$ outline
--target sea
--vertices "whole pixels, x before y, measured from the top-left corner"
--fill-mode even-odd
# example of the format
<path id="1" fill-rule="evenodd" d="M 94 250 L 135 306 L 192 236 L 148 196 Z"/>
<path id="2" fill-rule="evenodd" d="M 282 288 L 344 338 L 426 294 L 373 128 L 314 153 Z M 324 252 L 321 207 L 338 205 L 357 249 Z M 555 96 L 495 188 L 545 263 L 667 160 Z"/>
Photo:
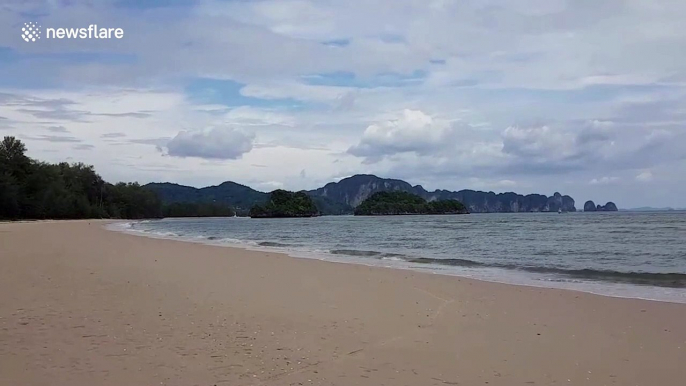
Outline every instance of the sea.
<path id="1" fill-rule="evenodd" d="M 112 224 L 112 229 L 150 237 L 165 238 L 216 245 L 286 253 L 295 257 L 403 269 L 520 285 L 569 289 L 609 296 L 686 303 L 686 211 L 665 212 L 515 213 L 421 216 L 331 216 L 291 219 L 206 218 L 150 220 Z"/>

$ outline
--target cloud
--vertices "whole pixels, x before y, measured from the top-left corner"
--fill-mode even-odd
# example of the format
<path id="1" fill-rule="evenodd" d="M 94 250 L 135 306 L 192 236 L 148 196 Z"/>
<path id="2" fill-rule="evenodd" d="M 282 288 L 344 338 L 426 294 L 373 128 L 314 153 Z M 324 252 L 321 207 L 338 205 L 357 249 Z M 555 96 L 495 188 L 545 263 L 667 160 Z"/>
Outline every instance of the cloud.
<path id="1" fill-rule="evenodd" d="M 94 149 L 95 146 L 88 144 L 79 144 L 72 147 L 74 150 L 85 151 Z"/>
<path id="2" fill-rule="evenodd" d="M 516 181 L 510 180 L 504 179 L 506 180 L 501 180 L 496 182 L 494 185 L 494 186 L 506 188 L 510 188 L 515 186 L 517 185 Z"/>
<path id="3" fill-rule="evenodd" d="M 130 112 L 126 113 L 106 113 L 90 114 L 93 115 L 108 117 L 122 117 L 143 118 L 147 118 L 151 116 L 152 114 L 148 112 Z"/>
<path id="4" fill-rule="evenodd" d="M 450 122 L 434 118 L 420 111 L 405 109 L 398 117 L 372 124 L 366 128 L 359 143 L 349 148 L 348 153 L 353 155 L 370 159 L 407 152 L 413 152 L 419 154 L 429 154 L 445 146 L 456 139 Z"/>
<path id="5" fill-rule="evenodd" d="M 50 119 L 72 121 L 84 121 L 83 117 L 89 115 L 89 112 L 75 110 L 65 109 L 48 110 L 24 109 L 18 109 L 15 111 L 31 115 L 40 119 Z"/>
<path id="6" fill-rule="evenodd" d="M 594 185 L 606 185 L 613 184 L 619 181 L 621 179 L 618 177 L 609 177 L 605 176 L 600 178 L 595 178 L 589 181 L 589 184 Z"/>
<path id="7" fill-rule="evenodd" d="M 83 141 L 75 137 L 70 136 L 48 135 L 39 135 L 34 137 L 30 136 L 26 136 L 26 138 L 37 141 L 44 141 L 56 143 L 78 143 Z"/>
<path id="8" fill-rule="evenodd" d="M 599 125 L 595 122 L 585 122 L 569 121 L 533 126 L 511 126 L 502 131 L 502 153 L 510 157 L 510 167 L 528 168 L 534 173 L 537 168 L 543 172 L 561 172 L 589 168 L 601 160 L 613 157 L 616 130 L 611 131 L 604 125 Z"/>
<path id="9" fill-rule="evenodd" d="M 156 138 L 146 138 L 130 139 L 125 142 L 129 143 L 147 145 L 152 145 L 160 147 L 162 146 L 166 146 L 168 142 L 169 142 L 171 138 L 167 137 L 160 137 Z"/>
<path id="10" fill-rule="evenodd" d="M 47 130 L 52 132 L 59 133 L 69 133 L 69 129 L 68 131 L 64 126 L 50 126 L 52 127 L 48 127 Z"/>
<path id="11" fill-rule="evenodd" d="M 249 152 L 253 149 L 254 136 L 232 128 L 226 127 L 212 127 L 203 130 L 189 131 L 181 131 L 167 144 L 168 154 L 175 157 L 193 157 L 209 159 L 238 159 L 244 154 Z"/>
<path id="12" fill-rule="evenodd" d="M 110 144 L 119 146 L 128 144 L 151 145 L 155 147 L 158 152 L 163 153 L 165 148 L 172 138 L 168 137 L 160 137 L 154 138 L 144 138 L 130 139 L 123 142 L 115 142 Z"/>
<path id="13" fill-rule="evenodd" d="M 8 118 L 0 116 L 0 130 L 8 130 L 13 127 L 10 124 L 11 120 L 8 119 Z"/>
<path id="14" fill-rule="evenodd" d="M 121 132 L 114 132 L 110 133 L 106 133 L 101 135 L 100 137 L 106 139 L 110 139 L 121 138 L 126 137 L 126 134 Z"/>
<path id="15" fill-rule="evenodd" d="M 638 174 L 635 178 L 638 181 L 643 182 L 647 182 L 652 181 L 653 177 L 653 175 L 651 171 L 649 170 L 645 170 Z"/>
<path id="16" fill-rule="evenodd" d="M 517 157 L 526 158 L 530 158 L 536 160 L 551 160 L 555 158 L 567 157 L 573 154 L 575 138 L 573 134 L 544 125 L 543 126 L 527 127 L 511 126 L 505 129 L 502 134 L 503 142 L 503 152 Z"/>
<path id="17" fill-rule="evenodd" d="M 58 109 L 66 108 L 68 106 L 76 104 L 76 102 L 66 98 L 46 98 L 30 96 L 14 93 L 4 93 L 0 92 L 0 102 L 6 105 L 11 106 L 34 107 Z"/>

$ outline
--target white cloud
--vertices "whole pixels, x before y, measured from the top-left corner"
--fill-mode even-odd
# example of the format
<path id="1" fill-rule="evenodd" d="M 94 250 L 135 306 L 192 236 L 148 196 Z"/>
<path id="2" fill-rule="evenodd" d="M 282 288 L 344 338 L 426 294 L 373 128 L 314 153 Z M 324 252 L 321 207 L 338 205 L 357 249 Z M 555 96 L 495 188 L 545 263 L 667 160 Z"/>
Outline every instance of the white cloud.
<path id="1" fill-rule="evenodd" d="M 225 127 L 212 127 L 206 129 L 191 131 L 181 131 L 167 143 L 168 155 L 178 157 L 193 157 L 211 159 L 236 159 L 253 149 L 254 135 L 242 132 L 233 128 Z"/>
<path id="2" fill-rule="evenodd" d="M 594 178 L 588 182 L 592 185 L 606 185 L 613 184 L 619 181 L 621 179 L 618 177 L 609 177 L 605 176 L 600 178 Z"/>
<path id="3" fill-rule="evenodd" d="M 653 177 L 653 175 L 651 171 L 649 170 L 645 170 L 638 174 L 635 178 L 637 181 L 646 182 L 652 181 Z"/>
<path id="4" fill-rule="evenodd" d="M 503 131 L 503 152 L 512 155 L 522 157 L 529 157 L 539 160 L 547 160 L 563 158 L 572 155 L 574 151 L 574 137 L 573 133 L 567 132 L 544 125 L 536 127 L 528 127 L 510 126 Z"/>
<path id="5" fill-rule="evenodd" d="M 414 152 L 418 154 L 428 154 L 448 145 L 455 140 L 451 122 L 434 118 L 421 111 L 405 109 L 398 117 L 372 124 L 365 129 L 359 144 L 352 147 L 347 151 L 351 154 L 358 156 L 372 158 L 408 152 Z"/>

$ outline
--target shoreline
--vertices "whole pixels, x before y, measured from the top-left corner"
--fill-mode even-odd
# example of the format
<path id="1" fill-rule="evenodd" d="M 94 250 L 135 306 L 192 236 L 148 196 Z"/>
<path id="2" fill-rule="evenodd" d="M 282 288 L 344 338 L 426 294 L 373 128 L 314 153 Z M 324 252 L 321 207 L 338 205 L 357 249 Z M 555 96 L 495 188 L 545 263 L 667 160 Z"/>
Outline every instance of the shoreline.
<path id="1" fill-rule="evenodd" d="M 569 277 L 561 280 L 551 280 L 546 274 L 495 267 L 477 267 L 481 273 L 469 267 L 421 265 L 406 261 L 395 261 L 391 259 L 368 259 L 321 251 L 290 249 L 254 244 L 244 240 L 222 241 L 228 239 L 209 239 L 203 236 L 189 236 L 162 234 L 129 228 L 110 227 L 111 224 L 132 224 L 155 220 L 121 220 L 103 225 L 106 230 L 142 237 L 164 240 L 169 240 L 250 251 L 282 254 L 291 258 L 308 259 L 341 264 L 350 264 L 414 272 L 460 278 L 490 283 L 534 288 L 563 290 L 621 299 L 632 299 L 679 304 L 686 304 L 686 288 L 670 287 Z M 636 289 L 656 292 L 652 297 L 627 294 Z"/>
<path id="2" fill-rule="evenodd" d="M 290 257 L 284 254 L 252 251 L 131 235 L 102 228 L 107 221 L 0 224 L 0 303 L 0 384 L 109 385 L 132 384 L 197 385 L 405 385 L 486 384 L 500 386 L 561 383 L 575 385 L 676 385 L 686 377 L 686 305 L 671 303 L 609 297 L 565 290 L 517 286 L 418 272 Z"/>

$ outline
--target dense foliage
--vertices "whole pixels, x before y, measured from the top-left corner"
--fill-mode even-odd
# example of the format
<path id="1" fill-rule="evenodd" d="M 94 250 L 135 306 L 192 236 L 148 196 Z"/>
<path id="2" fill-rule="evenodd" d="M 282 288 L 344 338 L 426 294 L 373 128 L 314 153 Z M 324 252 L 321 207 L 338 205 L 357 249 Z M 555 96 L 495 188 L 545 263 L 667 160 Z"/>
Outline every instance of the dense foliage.
<path id="1" fill-rule="evenodd" d="M 463 214 L 468 212 L 463 204 L 456 200 L 444 200 L 428 202 L 419 196 L 403 191 L 382 191 L 374 194 L 359 205 L 355 210 L 355 215 L 394 215 L 417 214 Z"/>
<path id="2" fill-rule="evenodd" d="M 145 185 L 144 187 L 157 193 L 164 205 L 169 205 L 177 203 L 191 203 L 195 204 L 214 203 L 227 207 L 231 207 L 240 215 L 247 215 L 250 209 L 255 205 L 260 205 L 266 203 L 269 197 L 269 194 L 257 191 L 249 187 L 232 182 L 227 181 L 219 185 L 207 187 L 199 189 L 192 187 L 169 183 L 153 183 Z"/>
<path id="3" fill-rule="evenodd" d="M 255 205 L 250 211 L 250 217 L 257 218 L 261 218 L 276 217 L 280 218 L 285 217 L 309 217 L 318 216 L 319 212 L 316 206 L 310 197 L 305 192 L 291 192 L 283 190 L 275 190 L 270 194 L 269 201 L 264 205 Z"/>
<path id="4" fill-rule="evenodd" d="M 107 183 L 94 171 L 93 167 L 79 163 L 70 164 L 66 163 L 51 164 L 31 159 L 25 155 L 26 148 L 22 142 L 12 137 L 5 137 L 0 144 L 0 219 L 72 219 L 95 218 L 153 218 L 162 216 L 160 201 L 154 193 L 145 189 L 135 183 L 119 183 L 115 185 Z"/>

